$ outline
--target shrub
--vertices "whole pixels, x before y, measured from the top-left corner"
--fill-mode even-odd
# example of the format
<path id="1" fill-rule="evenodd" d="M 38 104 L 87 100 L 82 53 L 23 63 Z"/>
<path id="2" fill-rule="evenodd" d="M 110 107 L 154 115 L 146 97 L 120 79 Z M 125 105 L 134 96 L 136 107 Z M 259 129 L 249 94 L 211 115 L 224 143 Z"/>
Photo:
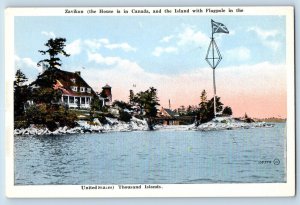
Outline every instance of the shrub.
<path id="1" fill-rule="evenodd" d="M 231 107 L 227 106 L 226 106 L 223 111 L 223 115 L 230 115 L 228 116 L 232 115 L 232 111 Z"/>
<path id="2" fill-rule="evenodd" d="M 121 121 L 128 122 L 130 121 L 132 117 L 128 112 L 120 111 L 120 115 L 118 119 Z"/>
<path id="3" fill-rule="evenodd" d="M 47 108 L 46 104 L 42 104 L 38 105 L 34 105 L 29 107 L 26 111 L 26 116 L 25 116 L 28 122 L 28 124 L 33 124 L 40 125 L 38 124 L 46 125 L 46 126 L 50 131 L 54 131 L 56 129 L 61 126 L 64 126 L 73 127 L 77 125 L 76 120 L 77 120 L 77 116 L 75 112 L 67 109 L 62 106 Z"/>

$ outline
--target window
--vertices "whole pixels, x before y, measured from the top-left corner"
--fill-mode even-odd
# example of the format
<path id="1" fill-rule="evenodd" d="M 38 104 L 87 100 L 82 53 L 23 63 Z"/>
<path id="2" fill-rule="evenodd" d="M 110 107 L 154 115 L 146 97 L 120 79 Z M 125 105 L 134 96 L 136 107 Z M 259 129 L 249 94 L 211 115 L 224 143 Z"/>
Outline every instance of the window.
<path id="1" fill-rule="evenodd" d="M 63 96 L 63 102 L 68 103 L 68 96 Z"/>
<path id="2" fill-rule="evenodd" d="M 76 83 L 76 79 L 74 78 L 69 79 L 74 83 Z"/>
<path id="3" fill-rule="evenodd" d="M 76 92 L 77 92 L 77 87 L 75 86 L 71 86 L 71 89 Z"/>
<path id="4" fill-rule="evenodd" d="M 81 104 L 85 104 L 85 97 L 81 97 Z"/>
<path id="5" fill-rule="evenodd" d="M 85 92 L 85 87 L 80 87 L 80 92 Z"/>
<path id="6" fill-rule="evenodd" d="M 90 93 L 91 93 L 91 88 L 87 88 L 87 92 Z"/>
<path id="7" fill-rule="evenodd" d="M 91 98 L 87 97 L 87 104 L 90 104 L 90 99 Z"/>
<path id="8" fill-rule="evenodd" d="M 80 103 L 80 97 L 75 97 L 75 103 L 79 105 Z"/>
<path id="9" fill-rule="evenodd" d="M 74 103 L 74 97 L 70 96 L 69 99 L 69 103 Z"/>

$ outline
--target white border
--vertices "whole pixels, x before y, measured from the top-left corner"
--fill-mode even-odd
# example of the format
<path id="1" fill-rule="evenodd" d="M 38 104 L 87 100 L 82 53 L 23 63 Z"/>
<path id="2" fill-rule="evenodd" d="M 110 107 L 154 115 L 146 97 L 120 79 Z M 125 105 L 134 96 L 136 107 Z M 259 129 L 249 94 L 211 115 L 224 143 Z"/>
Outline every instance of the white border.
<path id="1" fill-rule="evenodd" d="M 223 184 L 162 184 L 163 189 L 153 190 L 146 189 L 138 190 L 123 190 L 118 189 L 116 184 L 114 190 L 81 190 L 81 185 L 47 185 L 41 186 L 37 185 L 31 186 L 14 186 L 14 157 L 13 134 L 13 94 L 14 64 L 14 16 L 109 16 L 113 14 L 64 14 L 65 8 L 8 8 L 5 12 L 5 105 L 6 163 L 6 193 L 7 197 L 25 198 L 32 198 L 55 197 L 59 198 L 92 197 L 238 197 L 249 197 L 294 196 L 295 194 L 295 92 L 294 51 L 294 7 L 184 7 L 185 9 L 200 8 L 204 9 L 209 8 L 217 9 L 224 8 L 241 8 L 245 11 L 242 13 L 219 13 L 215 14 L 211 13 L 193 14 L 127 14 L 118 14 L 118 16 L 141 15 L 234 15 L 282 15 L 286 16 L 286 57 L 287 79 L 287 183 L 275 183 Z M 177 9 L 182 7 L 114 7 L 110 8 L 100 7 L 104 9 L 122 10 L 123 8 L 130 9 L 158 8 L 165 9 Z M 91 8 L 96 9 L 101 9 L 96 7 L 74 7 L 77 9 L 87 10 Z M 75 9 L 69 7 L 67 9 Z"/>

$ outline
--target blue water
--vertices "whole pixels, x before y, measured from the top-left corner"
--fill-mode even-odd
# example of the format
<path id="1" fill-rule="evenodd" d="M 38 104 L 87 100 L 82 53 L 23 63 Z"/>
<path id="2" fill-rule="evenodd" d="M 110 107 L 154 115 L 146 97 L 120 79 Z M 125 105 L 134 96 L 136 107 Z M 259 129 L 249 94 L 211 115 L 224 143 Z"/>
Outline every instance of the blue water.
<path id="1" fill-rule="evenodd" d="M 212 183 L 265 183 L 286 182 L 285 133 L 285 123 L 278 123 L 272 128 L 260 128 L 203 132 L 199 131 L 182 131 L 122 132 L 52 136 L 14 136 L 15 180 L 15 185 L 68 184 L 152 184 L 167 184 L 182 183 L 189 184 Z"/>

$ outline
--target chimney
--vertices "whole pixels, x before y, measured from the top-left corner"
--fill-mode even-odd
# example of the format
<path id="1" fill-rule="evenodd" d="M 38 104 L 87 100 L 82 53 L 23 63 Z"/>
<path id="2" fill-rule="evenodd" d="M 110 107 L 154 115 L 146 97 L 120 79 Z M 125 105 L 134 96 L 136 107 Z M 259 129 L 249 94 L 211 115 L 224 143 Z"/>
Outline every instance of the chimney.
<path id="1" fill-rule="evenodd" d="M 79 71 L 75 71 L 75 75 L 76 74 L 79 76 L 81 76 L 81 72 Z"/>

